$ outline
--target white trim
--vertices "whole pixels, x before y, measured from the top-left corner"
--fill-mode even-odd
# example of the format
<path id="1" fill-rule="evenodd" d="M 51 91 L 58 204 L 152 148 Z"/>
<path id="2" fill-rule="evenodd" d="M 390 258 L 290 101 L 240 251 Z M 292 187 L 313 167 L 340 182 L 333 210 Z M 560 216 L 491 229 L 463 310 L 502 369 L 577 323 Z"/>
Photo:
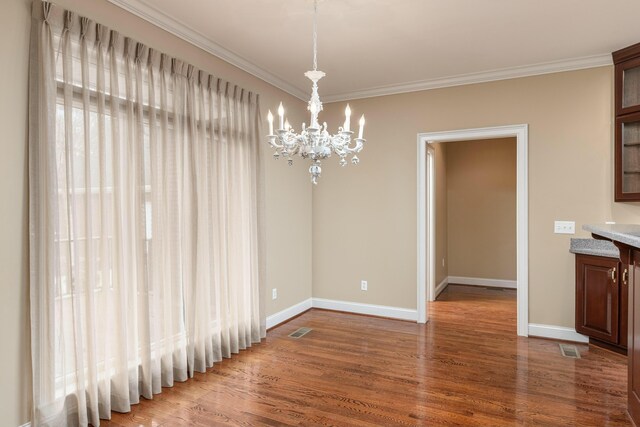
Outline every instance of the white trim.
<path id="1" fill-rule="evenodd" d="M 269 329 L 286 321 L 296 316 L 305 311 L 309 310 L 312 306 L 312 298 L 308 298 L 308 299 L 287 308 L 270 316 L 267 317 L 266 322 L 266 328 Z"/>
<path id="2" fill-rule="evenodd" d="M 376 316 L 415 321 L 417 320 L 417 312 L 416 310 L 397 307 L 369 304 L 319 298 L 310 298 L 269 316 L 266 318 L 266 328 L 269 329 L 282 323 L 312 308 L 324 309 Z"/>
<path id="3" fill-rule="evenodd" d="M 236 53 L 222 46 L 203 34 L 195 30 L 185 23 L 170 16 L 144 1 L 138 0 L 107 0 L 111 3 L 190 43 L 219 58 L 302 100 L 308 100 L 309 94 L 280 78 Z"/>
<path id="4" fill-rule="evenodd" d="M 26 423 L 25 423 L 18 427 L 31 427 L 31 423 L 30 421 Z"/>
<path id="5" fill-rule="evenodd" d="M 435 288 L 435 296 L 433 300 L 431 301 L 435 301 L 435 300 L 446 287 L 448 286 L 449 282 L 449 277 L 445 277 Z"/>
<path id="6" fill-rule="evenodd" d="M 503 126 L 439 132 L 421 133 L 417 135 L 418 160 L 418 251 L 418 281 L 417 285 L 418 303 L 418 319 L 426 321 L 427 316 L 426 283 L 428 259 L 435 257 L 435 251 L 428 251 L 428 239 L 436 236 L 427 236 L 427 194 L 426 187 L 427 165 L 426 146 L 430 143 L 466 140 L 475 140 L 506 137 L 516 137 L 517 143 L 517 231 L 516 235 L 517 243 L 517 333 L 521 336 L 528 336 L 528 175 L 528 124 Z"/>
<path id="7" fill-rule="evenodd" d="M 442 88 L 510 79 L 591 68 L 612 65 L 611 53 L 606 54 L 582 57 L 543 63 L 466 74 L 418 81 L 377 87 L 337 94 L 323 96 L 323 100 L 327 103 L 382 96 Z"/>
<path id="8" fill-rule="evenodd" d="M 528 325 L 528 332 L 530 336 L 540 337 L 568 341 L 583 343 L 589 343 L 589 337 L 576 332 L 575 329 L 553 325 L 535 324 L 532 323 Z"/>
<path id="9" fill-rule="evenodd" d="M 515 280 L 494 279 L 486 278 L 465 277 L 455 276 L 448 276 L 448 283 L 452 284 L 456 284 L 478 286 L 491 287 L 508 288 L 517 289 L 517 281 Z"/>
<path id="10" fill-rule="evenodd" d="M 418 282 L 417 291 L 417 323 L 426 323 L 428 319 L 428 313 L 427 296 L 433 295 L 433 292 L 427 293 L 427 287 L 432 287 L 434 282 L 427 282 L 429 278 L 434 277 L 434 273 L 427 277 L 428 264 L 431 259 L 429 250 L 427 247 L 427 241 L 428 227 L 430 222 L 428 216 L 427 201 L 429 198 L 427 180 L 427 172 L 428 156 L 427 143 L 421 143 L 420 133 L 418 136 L 418 156 L 417 160 L 418 168 L 417 178 L 418 200 L 417 206 L 418 224 L 417 254 L 418 260 L 418 265 L 417 278 Z"/>
<path id="11" fill-rule="evenodd" d="M 529 226 L 528 207 L 528 125 L 522 125 L 516 130 L 517 146 L 517 206 L 516 210 L 517 220 L 517 230 L 516 234 L 517 246 L 517 272 L 516 276 L 517 284 L 517 325 L 518 335 L 525 336 L 528 334 L 528 330 L 527 325 L 529 321 L 529 265 L 528 226 Z"/>
<path id="12" fill-rule="evenodd" d="M 417 311 L 413 309 L 379 305 L 359 303 L 346 301 L 333 300 L 321 298 L 313 298 L 313 308 L 341 311 L 352 313 L 362 314 L 406 320 L 417 321 Z"/>
<path id="13" fill-rule="evenodd" d="M 435 206 L 436 188 L 435 157 L 435 151 L 432 146 L 428 145 L 427 150 L 427 199 L 427 206 Z M 435 257 L 427 257 L 427 272 L 429 272 L 427 279 L 427 285 L 428 301 L 434 301 L 437 297 L 436 288 L 435 284 L 436 278 L 436 274 Z M 437 213 L 436 209 L 427 209 L 427 236 L 434 234 L 436 231 L 436 221 Z M 429 246 L 427 253 L 435 253 L 435 239 L 429 239 L 427 243 Z"/>

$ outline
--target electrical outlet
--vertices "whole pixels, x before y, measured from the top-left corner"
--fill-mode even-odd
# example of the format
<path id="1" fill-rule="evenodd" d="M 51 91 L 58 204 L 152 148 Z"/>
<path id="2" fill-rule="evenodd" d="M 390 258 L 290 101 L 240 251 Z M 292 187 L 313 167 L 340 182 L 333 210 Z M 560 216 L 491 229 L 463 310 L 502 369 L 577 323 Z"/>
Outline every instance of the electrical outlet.
<path id="1" fill-rule="evenodd" d="M 442 258 L 442 267 L 445 267 L 445 258 Z"/>
<path id="2" fill-rule="evenodd" d="M 273 288 L 272 291 L 272 300 L 276 300 L 278 296 L 277 292 L 277 288 Z"/>
<path id="3" fill-rule="evenodd" d="M 362 280 L 361 283 L 361 290 L 363 291 L 367 291 L 368 289 L 368 284 L 366 280 Z"/>
<path id="4" fill-rule="evenodd" d="M 575 234 L 575 222 L 573 221 L 555 221 L 554 224 L 554 233 L 557 234 Z"/>

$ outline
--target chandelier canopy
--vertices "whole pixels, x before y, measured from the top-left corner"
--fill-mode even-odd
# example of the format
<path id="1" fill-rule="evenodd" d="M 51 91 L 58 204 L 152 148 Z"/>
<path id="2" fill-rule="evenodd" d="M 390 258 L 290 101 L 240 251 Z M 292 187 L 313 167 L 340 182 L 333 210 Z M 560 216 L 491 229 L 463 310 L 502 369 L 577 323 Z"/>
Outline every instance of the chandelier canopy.
<path id="1" fill-rule="evenodd" d="M 274 158 L 277 159 L 281 156 L 288 160 L 289 165 L 292 165 L 294 156 L 298 155 L 303 158 L 312 160 L 312 164 L 309 170 L 313 184 L 316 184 L 321 172 L 321 160 L 330 157 L 333 152 L 340 157 L 339 165 L 344 166 L 348 164 L 346 157 L 352 155 L 351 161 L 355 166 L 359 161 L 356 153 L 360 152 L 364 146 L 363 132 L 365 121 L 363 114 L 360 119 L 358 137 L 352 140 L 353 133 L 350 128 L 351 110 L 348 104 L 345 110 L 345 122 L 334 136 L 329 134 L 326 121 L 321 126 L 318 120 L 318 114 L 324 109 L 318 93 L 318 81 L 327 74 L 317 69 L 317 0 L 314 1 L 313 40 L 313 70 L 305 72 L 305 76 L 312 81 L 312 93 L 307 108 L 310 113 L 310 120 L 308 128 L 304 122 L 300 133 L 296 133 L 284 116 L 284 108 L 281 102 L 278 108 L 279 126 L 274 134 L 273 115 L 269 110 L 268 115 L 269 129 L 268 142 L 275 149 Z"/>

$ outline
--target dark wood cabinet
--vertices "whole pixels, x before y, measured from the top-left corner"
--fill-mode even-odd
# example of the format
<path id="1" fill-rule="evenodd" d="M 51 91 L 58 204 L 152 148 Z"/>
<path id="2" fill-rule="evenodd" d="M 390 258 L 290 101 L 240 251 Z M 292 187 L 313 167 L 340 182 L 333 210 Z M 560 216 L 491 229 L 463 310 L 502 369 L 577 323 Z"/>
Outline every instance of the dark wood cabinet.
<path id="1" fill-rule="evenodd" d="M 584 225 L 584 229 L 590 231 L 595 239 L 612 241 L 619 251 L 618 275 L 620 300 L 619 305 L 619 346 L 626 344 L 628 365 L 628 403 L 627 407 L 629 415 L 635 425 L 640 425 L 640 225 L 634 224 L 624 224 L 614 225 L 610 224 L 605 226 L 595 225 Z"/>
<path id="2" fill-rule="evenodd" d="M 640 422 L 640 249 L 618 242 L 613 241 L 620 251 L 620 257 L 623 266 L 627 266 L 626 283 L 626 288 L 628 292 L 629 311 L 628 316 L 628 413 L 637 426 Z"/>
<path id="3" fill-rule="evenodd" d="M 591 255 L 576 254 L 576 288 L 575 325 L 576 331 L 590 337 L 590 342 L 623 352 L 626 348 L 627 340 L 627 324 L 626 317 L 628 312 L 626 308 L 627 300 L 627 286 L 622 285 L 622 264 L 618 259 Z"/>
<path id="4" fill-rule="evenodd" d="M 615 201 L 640 201 L 640 43 L 612 53 L 615 69 L 615 194 Z"/>
<path id="5" fill-rule="evenodd" d="M 637 424 L 640 420 L 640 316 L 638 312 L 640 308 L 640 250 L 634 248 L 630 249 L 630 287 L 633 291 L 632 298 L 633 298 L 631 306 L 634 308 L 630 317 L 630 332 L 629 336 L 631 352 L 629 359 L 629 412 L 632 413 L 632 418 Z"/>

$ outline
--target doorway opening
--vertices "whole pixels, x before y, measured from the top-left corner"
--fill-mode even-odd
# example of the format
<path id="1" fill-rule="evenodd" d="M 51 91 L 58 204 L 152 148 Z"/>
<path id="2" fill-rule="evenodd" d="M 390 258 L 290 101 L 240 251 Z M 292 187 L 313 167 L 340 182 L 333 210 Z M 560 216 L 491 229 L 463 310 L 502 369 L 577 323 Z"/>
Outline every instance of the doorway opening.
<path id="1" fill-rule="evenodd" d="M 436 257 L 436 223 L 435 152 L 432 144 L 457 141 L 471 141 L 514 137 L 516 141 L 516 273 L 517 303 L 517 333 L 521 336 L 528 336 L 528 210 L 527 155 L 528 125 L 515 125 L 498 127 L 418 134 L 418 284 L 417 288 L 418 302 L 418 323 L 425 323 L 428 319 L 428 311 L 427 300 L 435 300 L 438 284 L 443 288 L 443 282 L 436 283 L 437 262 Z M 506 285 L 507 281 L 503 283 L 493 282 L 495 286 Z"/>

